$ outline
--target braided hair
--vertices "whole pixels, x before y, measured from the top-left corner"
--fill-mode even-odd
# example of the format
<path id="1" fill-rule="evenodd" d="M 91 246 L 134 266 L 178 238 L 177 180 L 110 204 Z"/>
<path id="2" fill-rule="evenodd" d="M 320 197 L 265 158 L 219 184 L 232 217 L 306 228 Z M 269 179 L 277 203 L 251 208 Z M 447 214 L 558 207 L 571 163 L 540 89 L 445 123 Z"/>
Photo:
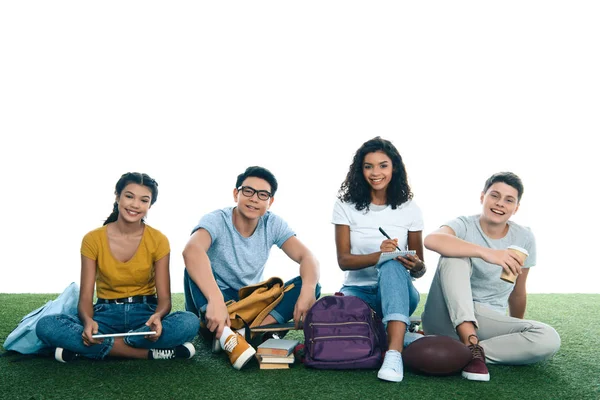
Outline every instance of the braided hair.
<path id="1" fill-rule="evenodd" d="M 146 187 L 150 190 L 152 195 L 150 204 L 152 205 L 156 202 L 158 194 L 158 183 L 148 175 L 144 173 L 129 172 L 122 175 L 116 184 L 115 189 L 115 195 L 119 197 L 124 188 L 129 184 L 133 183 L 141 185 Z M 119 213 L 118 208 L 118 203 L 115 201 L 113 205 L 113 210 L 104 223 L 104 225 L 117 221 Z"/>

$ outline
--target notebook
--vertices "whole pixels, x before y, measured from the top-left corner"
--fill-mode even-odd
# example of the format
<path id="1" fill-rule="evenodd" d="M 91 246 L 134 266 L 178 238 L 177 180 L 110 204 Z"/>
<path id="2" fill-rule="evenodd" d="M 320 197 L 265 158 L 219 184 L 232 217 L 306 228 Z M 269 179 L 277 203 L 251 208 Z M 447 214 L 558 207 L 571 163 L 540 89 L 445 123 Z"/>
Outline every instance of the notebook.
<path id="1" fill-rule="evenodd" d="M 413 255 L 417 255 L 415 250 L 410 250 L 402 251 L 396 250 L 398 251 L 390 252 L 385 252 L 381 254 L 379 260 L 377 264 L 381 264 L 392 259 L 394 259 L 399 256 Z"/>

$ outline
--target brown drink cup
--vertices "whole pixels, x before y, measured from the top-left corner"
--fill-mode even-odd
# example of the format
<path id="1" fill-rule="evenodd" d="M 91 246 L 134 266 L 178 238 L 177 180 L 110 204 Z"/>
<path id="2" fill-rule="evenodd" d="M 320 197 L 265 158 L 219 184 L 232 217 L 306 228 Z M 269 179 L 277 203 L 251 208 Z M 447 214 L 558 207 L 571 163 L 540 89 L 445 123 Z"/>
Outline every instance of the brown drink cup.
<path id="1" fill-rule="evenodd" d="M 528 252 L 527 250 L 520 247 L 518 246 L 512 245 L 508 247 L 508 251 L 509 250 L 518 256 L 520 260 L 524 263 L 526 259 L 528 256 Z M 510 283 L 515 283 L 517 277 L 518 276 L 511 273 L 507 273 L 503 268 L 502 273 L 500 278 L 504 281 Z"/>

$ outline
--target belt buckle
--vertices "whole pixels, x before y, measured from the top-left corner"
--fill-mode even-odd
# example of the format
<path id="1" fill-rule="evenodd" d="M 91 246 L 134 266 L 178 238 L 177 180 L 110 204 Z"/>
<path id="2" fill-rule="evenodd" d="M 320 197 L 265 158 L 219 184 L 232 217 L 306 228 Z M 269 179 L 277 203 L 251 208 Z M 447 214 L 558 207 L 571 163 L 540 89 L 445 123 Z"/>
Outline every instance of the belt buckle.
<path id="1" fill-rule="evenodd" d="M 127 302 L 131 304 L 132 302 L 133 304 L 133 297 L 128 297 L 127 300 Z"/>
<path id="2" fill-rule="evenodd" d="M 114 302 L 114 304 L 125 304 L 123 302 L 119 302 L 119 299 L 115 299 Z"/>

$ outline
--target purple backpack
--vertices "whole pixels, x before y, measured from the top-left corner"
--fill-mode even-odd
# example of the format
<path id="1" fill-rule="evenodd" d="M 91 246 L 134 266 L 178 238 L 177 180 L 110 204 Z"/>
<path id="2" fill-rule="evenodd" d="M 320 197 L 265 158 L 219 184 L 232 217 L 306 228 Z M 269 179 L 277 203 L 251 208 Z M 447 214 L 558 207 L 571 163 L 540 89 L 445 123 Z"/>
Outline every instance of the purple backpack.
<path id="1" fill-rule="evenodd" d="M 370 369 L 379 368 L 382 362 L 382 356 L 387 348 L 387 339 L 383 323 L 373 310 L 362 300 L 355 296 L 336 295 L 332 296 L 326 296 L 318 300 L 307 313 L 304 319 L 303 326 L 305 341 L 305 359 L 304 364 L 308 367 L 323 369 Z"/>

